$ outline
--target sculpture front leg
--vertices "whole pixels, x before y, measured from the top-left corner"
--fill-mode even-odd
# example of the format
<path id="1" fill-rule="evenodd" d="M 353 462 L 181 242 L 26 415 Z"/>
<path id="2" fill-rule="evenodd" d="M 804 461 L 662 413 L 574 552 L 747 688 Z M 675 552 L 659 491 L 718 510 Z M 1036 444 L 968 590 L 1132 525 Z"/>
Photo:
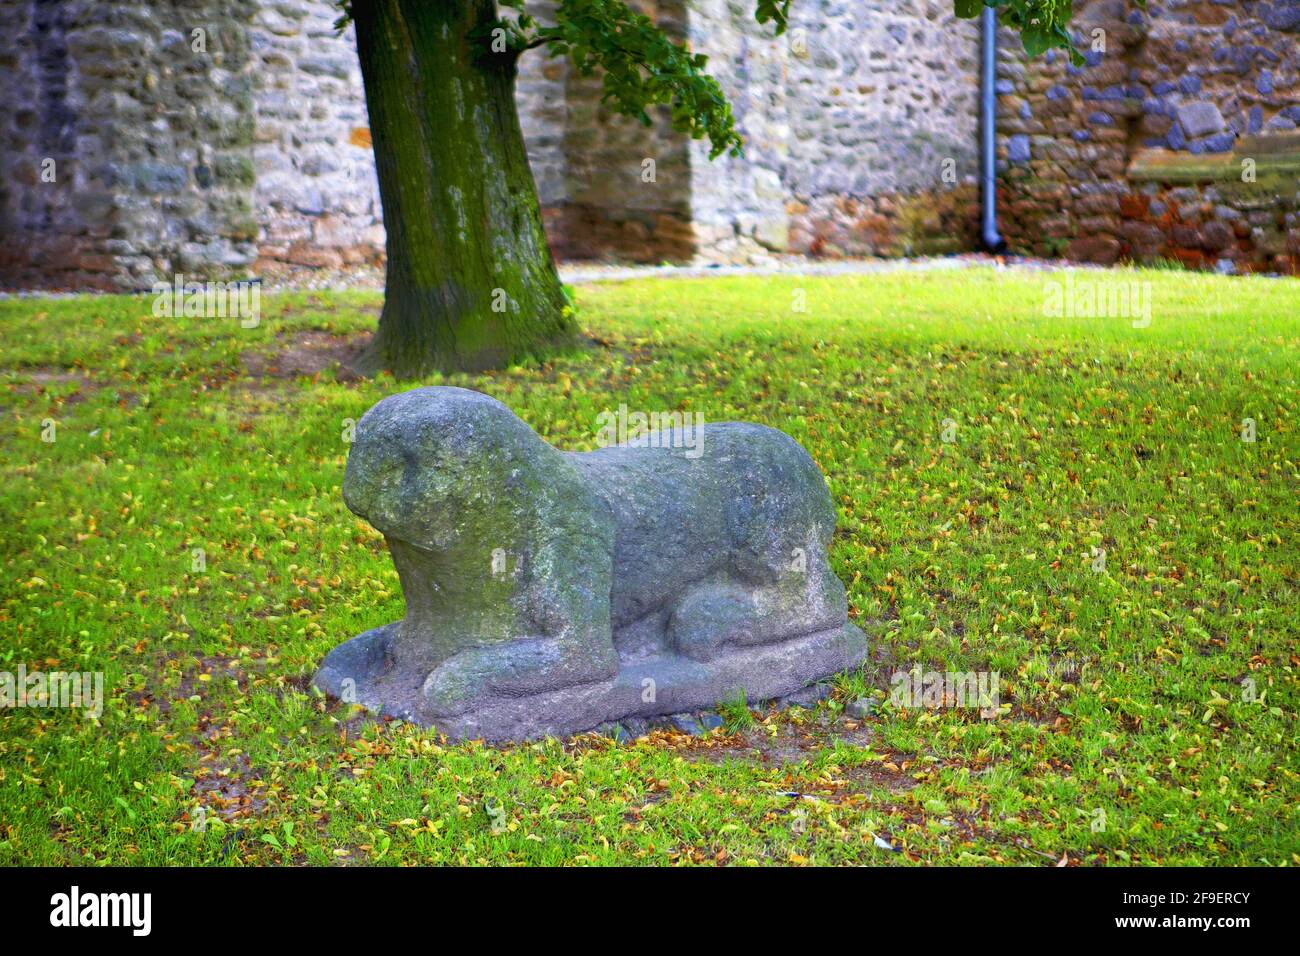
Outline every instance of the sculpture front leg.
<path id="1" fill-rule="evenodd" d="M 570 643 L 554 638 L 524 638 L 501 644 L 466 649 L 436 667 L 427 677 L 422 688 L 422 716 L 436 724 L 437 718 L 456 716 L 500 698 L 518 698 L 612 678 L 618 670 L 618 658 L 611 642 Z"/>

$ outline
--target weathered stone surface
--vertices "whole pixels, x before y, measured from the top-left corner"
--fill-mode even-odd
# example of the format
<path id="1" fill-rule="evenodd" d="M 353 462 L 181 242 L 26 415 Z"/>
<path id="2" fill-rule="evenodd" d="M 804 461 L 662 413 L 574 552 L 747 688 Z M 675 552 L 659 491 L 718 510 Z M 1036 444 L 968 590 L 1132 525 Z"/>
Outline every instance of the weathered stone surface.
<path id="1" fill-rule="evenodd" d="M 708 732 L 693 714 L 682 713 L 670 715 L 669 722 L 672 727 L 681 732 L 695 736 L 703 736 Z"/>
<path id="2" fill-rule="evenodd" d="M 408 605 L 405 619 L 367 632 L 331 651 L 315 679 L 326 692 L 403 719 L 434 725 L 454 738 L 519 739 L 579 732 L 612 722 L 699 710 L 743 692 L 750 701 L 781 697 L 859 661 L 867 650 L 864 634 L 848 622 L 845 594 L 826 557 L 835 515 L 823 477 L 806 453 L 785 434 L 759 425 L 723 423 L 700 426 L 697 445 L 686 447 L 687 433 L 674 431 L 672 447 L 612 447 L 589 453 L 563 453 L 546 444 L 501 403 L 474 391 L 442 387 L 417 389 L 382 400 L 359 421 L 344 481 L 345 503 L 386 535 Z"/>
<path id="3" fill-rule="evenodd" d="M 1197 101 L 1181 105 L 1177 112 L 1178 119 L 1187 135 L 1193 138 L 1216 133 L 1224 129 L 1225 123 L 1217 105 L 1209 102 Z"/>
<path id="4" fill-rule="evenodd" d="M 721 715 L 712 711 L 706 711 L 699 715 L 698 721 L 700 728 L 706 733 L 723 728 L 725 724 L 725 722 Z"/>
<path id="5" fill-rule="evenodd" d="M 1300 73 L 1290 66 L 1300 61 L 1300 40 L 1290 25 L 1292 3 L 1220 4 L 1175 3 L 1140 14 L 1138 28 L 1127 21 L 1131 10 L 1113 0 L 1076 0 L 1073 19 L 1082 37 L 1099 28 L 1105 31 L 1105 50 L 1085 50 L 1085 65 L 1076 69 L 1057 53 L 1027 60 L 1007 33 L 998 75 L 1005 102 L 1027 105 L 1029 117 L 1051 117 L 1033 130 L 1020 117 L 999 118 L 999 140 L 1008 155 L 1022 155 L 1016 136 L 1031 134 L 1032 157 L 1025 167 L 1010 162 L 1000 185 L 1003 234 L 1014 249 L 1044 255 L 1065 254 L 1098 262 L 1176 258 L 1193 268 L 1214 268 L 1217 258 L 1231 258 L 1237 271 L 1294 270 L 1268 231 L 1237 230 L 1235 220 L 1259 205 L 1286 211 L 1298 208 L 1290 169 L 1268 169 L 1268 157 L 1292 148 L 1283 141 L 1296 120 L 1289 114 L 1300 95 Z M 1097 198 L 1124 196 L 1124 226 Z M 1258 160 L 1257 181 L 1245 181 L 1243 159 Z M 1067 192 L 1048 195 L 1042 183 L 1069 183 Z M 1207 236 L 1216 249 L 1206 249 L 1203 227 L 1218 220 Z M 1150 201 L 1145 211 L 1135 205 L 1138 196 Z M 1135 128 L 1121 129 L 1123 119 L 1136 120 Z"/>
<path id="6" fill-rule="evenodd" d="M 623 744 L 632 742 L 637 736 L 628 727 L 621 723 L 613 722 L 607 722 L 597 727 L 596 730 L 618 743 Z"/>
<path id="7" fill-rule="evenodd" d="M 1121 249 L 1121 243 L 1113 237 L 1105 236 L 1094 236 L 1094 237 L 1075 239 L 1069 245 L 1067 252 L 1069 258 L 1080 261 L 1112 264 L 1118 259 Z"/>
<path id="8" fill-rule="evenodd" d="M 1274 30 L 1300 32 L 1300 0 L 1271 0 L 1270 3 L 1261 4 L 1262 9 L 1260 15 L 1265 24 Z"/>
<path id="9" fill-rule="evenodd" d="M 1010 162 L 1021 164 L 1028 163 L 1031 158 L 1030 138 L 1026 135 L 1013 135 L 1008 140 L 1008 158 Z"/>
<path id="10" fill-rule="evenodd" d="M 202 270 L 225 276 L 254 257 L 243 212 L 251 207 L 250 182 L 240 174 L 251 167 L 251 117 L 249 29 L 254 0 L 194 0 L 183 5 L 158 3 L 107 4 L 84 0 L 0 4 L 0 87 L 12 109 L 0 109 L 0 172 L 6 182 L 26 185 L 0 189 L 0 243 L 5 247 L 0 282 L 13 285 L 55 285 L 125 289 L 148 287 L 154 279 L 178 271 L 183 249 L 201 247 L 211 250 Z M 127 239 L 135 253 L 109 244 Z"/>

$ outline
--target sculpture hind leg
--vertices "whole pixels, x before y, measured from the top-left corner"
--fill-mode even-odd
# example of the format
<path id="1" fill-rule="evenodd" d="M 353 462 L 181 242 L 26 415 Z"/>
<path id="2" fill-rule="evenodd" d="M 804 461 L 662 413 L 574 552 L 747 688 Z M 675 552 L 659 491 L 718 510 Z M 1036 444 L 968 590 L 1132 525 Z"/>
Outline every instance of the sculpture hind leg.
<path id="1" fill-rule="evenodd" d="M 687 594 L 678 604 L 669 621 L 670 639 L 679 652 L 696 660 L 707 661 L 730 648 L 772 644 L 843 626 L 847 619 L 847 599 L 842 585 L 824 561 L 816 561 L 805 570 L 786 569 L 776 581 L 761 583 L 735 578 L 702 584 Z"/>

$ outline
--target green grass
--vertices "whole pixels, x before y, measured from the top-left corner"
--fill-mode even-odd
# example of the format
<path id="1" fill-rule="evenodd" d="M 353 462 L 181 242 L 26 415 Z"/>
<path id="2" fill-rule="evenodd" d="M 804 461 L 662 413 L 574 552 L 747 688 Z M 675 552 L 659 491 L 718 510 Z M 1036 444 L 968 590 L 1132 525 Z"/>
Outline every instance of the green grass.
<path id="1" fill-rule="evenodd" d="M 1152 323 L 1044 316 L 1044 274 L 973 271 L 852 277 L 641 281 L 579 288 L 580 317 L 598 345 L 543 367 L 444 379 L 498 396 L 555 445 L 591 449 L 602 409 L 686 410 L 770 424 L 800 440 L 826 472 L 840 519 L 831 557 L 878 655 L 816 708 L 740 715 L 705 739 L 662 733 L 623 746 L 593 735 L 505 748 L 446 744 L 432 731 L 370 720 L 309 691 L 307 680 L 329 647 L 402 614 L 401 592 L 380 538 L 341 504 L 345 425 L 399 385 L 391 380 L 339 382 L 332 371 L 296 379 L 248 377 L 245 353 L 272 353 L 309 328 L 344 334 L 372 328 L 379 298 L 366 293 L 266 296 L 264 322 L 251 331 L 228 319 L 154 319 L 145 298 L 0 300 L 3 482 L 0 498 L 0 669 L 104 670 L 109 697 L 98 721 L 65 710 L 0 711 L 0 864 L 867 863 L 1295 864 L 1300 861 L 1297 724 L 1297 365 L 1300 358 L 1300 283 L 1172 273 L 1079 273 L 1077 280 L 1151 282 Z M 1003 707 L 993 720 L 959 709 L 901 709 L 885 704 L 892 672 L 912 668 L 998 671 Z M 868 693 L 883 701 L 875 716 L 849 720 L 845 705 Z M 1240 440 L 1242 419 L 1256 421 L 1257 441 Z M 41 441 L 43 420 L 55 420 L 56 442 Z"/>

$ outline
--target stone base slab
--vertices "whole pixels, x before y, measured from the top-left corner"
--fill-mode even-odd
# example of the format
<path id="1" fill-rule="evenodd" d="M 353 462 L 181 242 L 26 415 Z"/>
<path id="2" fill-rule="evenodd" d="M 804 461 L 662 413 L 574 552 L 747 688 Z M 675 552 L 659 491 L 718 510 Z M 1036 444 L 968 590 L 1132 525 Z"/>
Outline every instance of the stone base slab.
<path id="1" fill-rule="evenodd" d="M 395 623 L 369 631 L 335 648 L 326 658 L 312 682 L 329 695 L 360 704 L 372 712 L 436 728 L 453 740 L 480 739 L 491 742 L 519 741 L 544 737 L 565 737 L 630 717 L 649 718 L 714 707 L 743 693 L 753 702 L 790 695 L 828 676 L 856 666 L 867 656 L 867 636 L 854 624 L 774 644 L 735 648 L 704 663 L 672 653 L 622 660 L 618 674 L 611 680 L 579 685 L 530 696 L 490 698 L 457 716 L 435 716 L 422 711 L 419 688 L 397 686 L 389 679 L 387 644 Z"/>

